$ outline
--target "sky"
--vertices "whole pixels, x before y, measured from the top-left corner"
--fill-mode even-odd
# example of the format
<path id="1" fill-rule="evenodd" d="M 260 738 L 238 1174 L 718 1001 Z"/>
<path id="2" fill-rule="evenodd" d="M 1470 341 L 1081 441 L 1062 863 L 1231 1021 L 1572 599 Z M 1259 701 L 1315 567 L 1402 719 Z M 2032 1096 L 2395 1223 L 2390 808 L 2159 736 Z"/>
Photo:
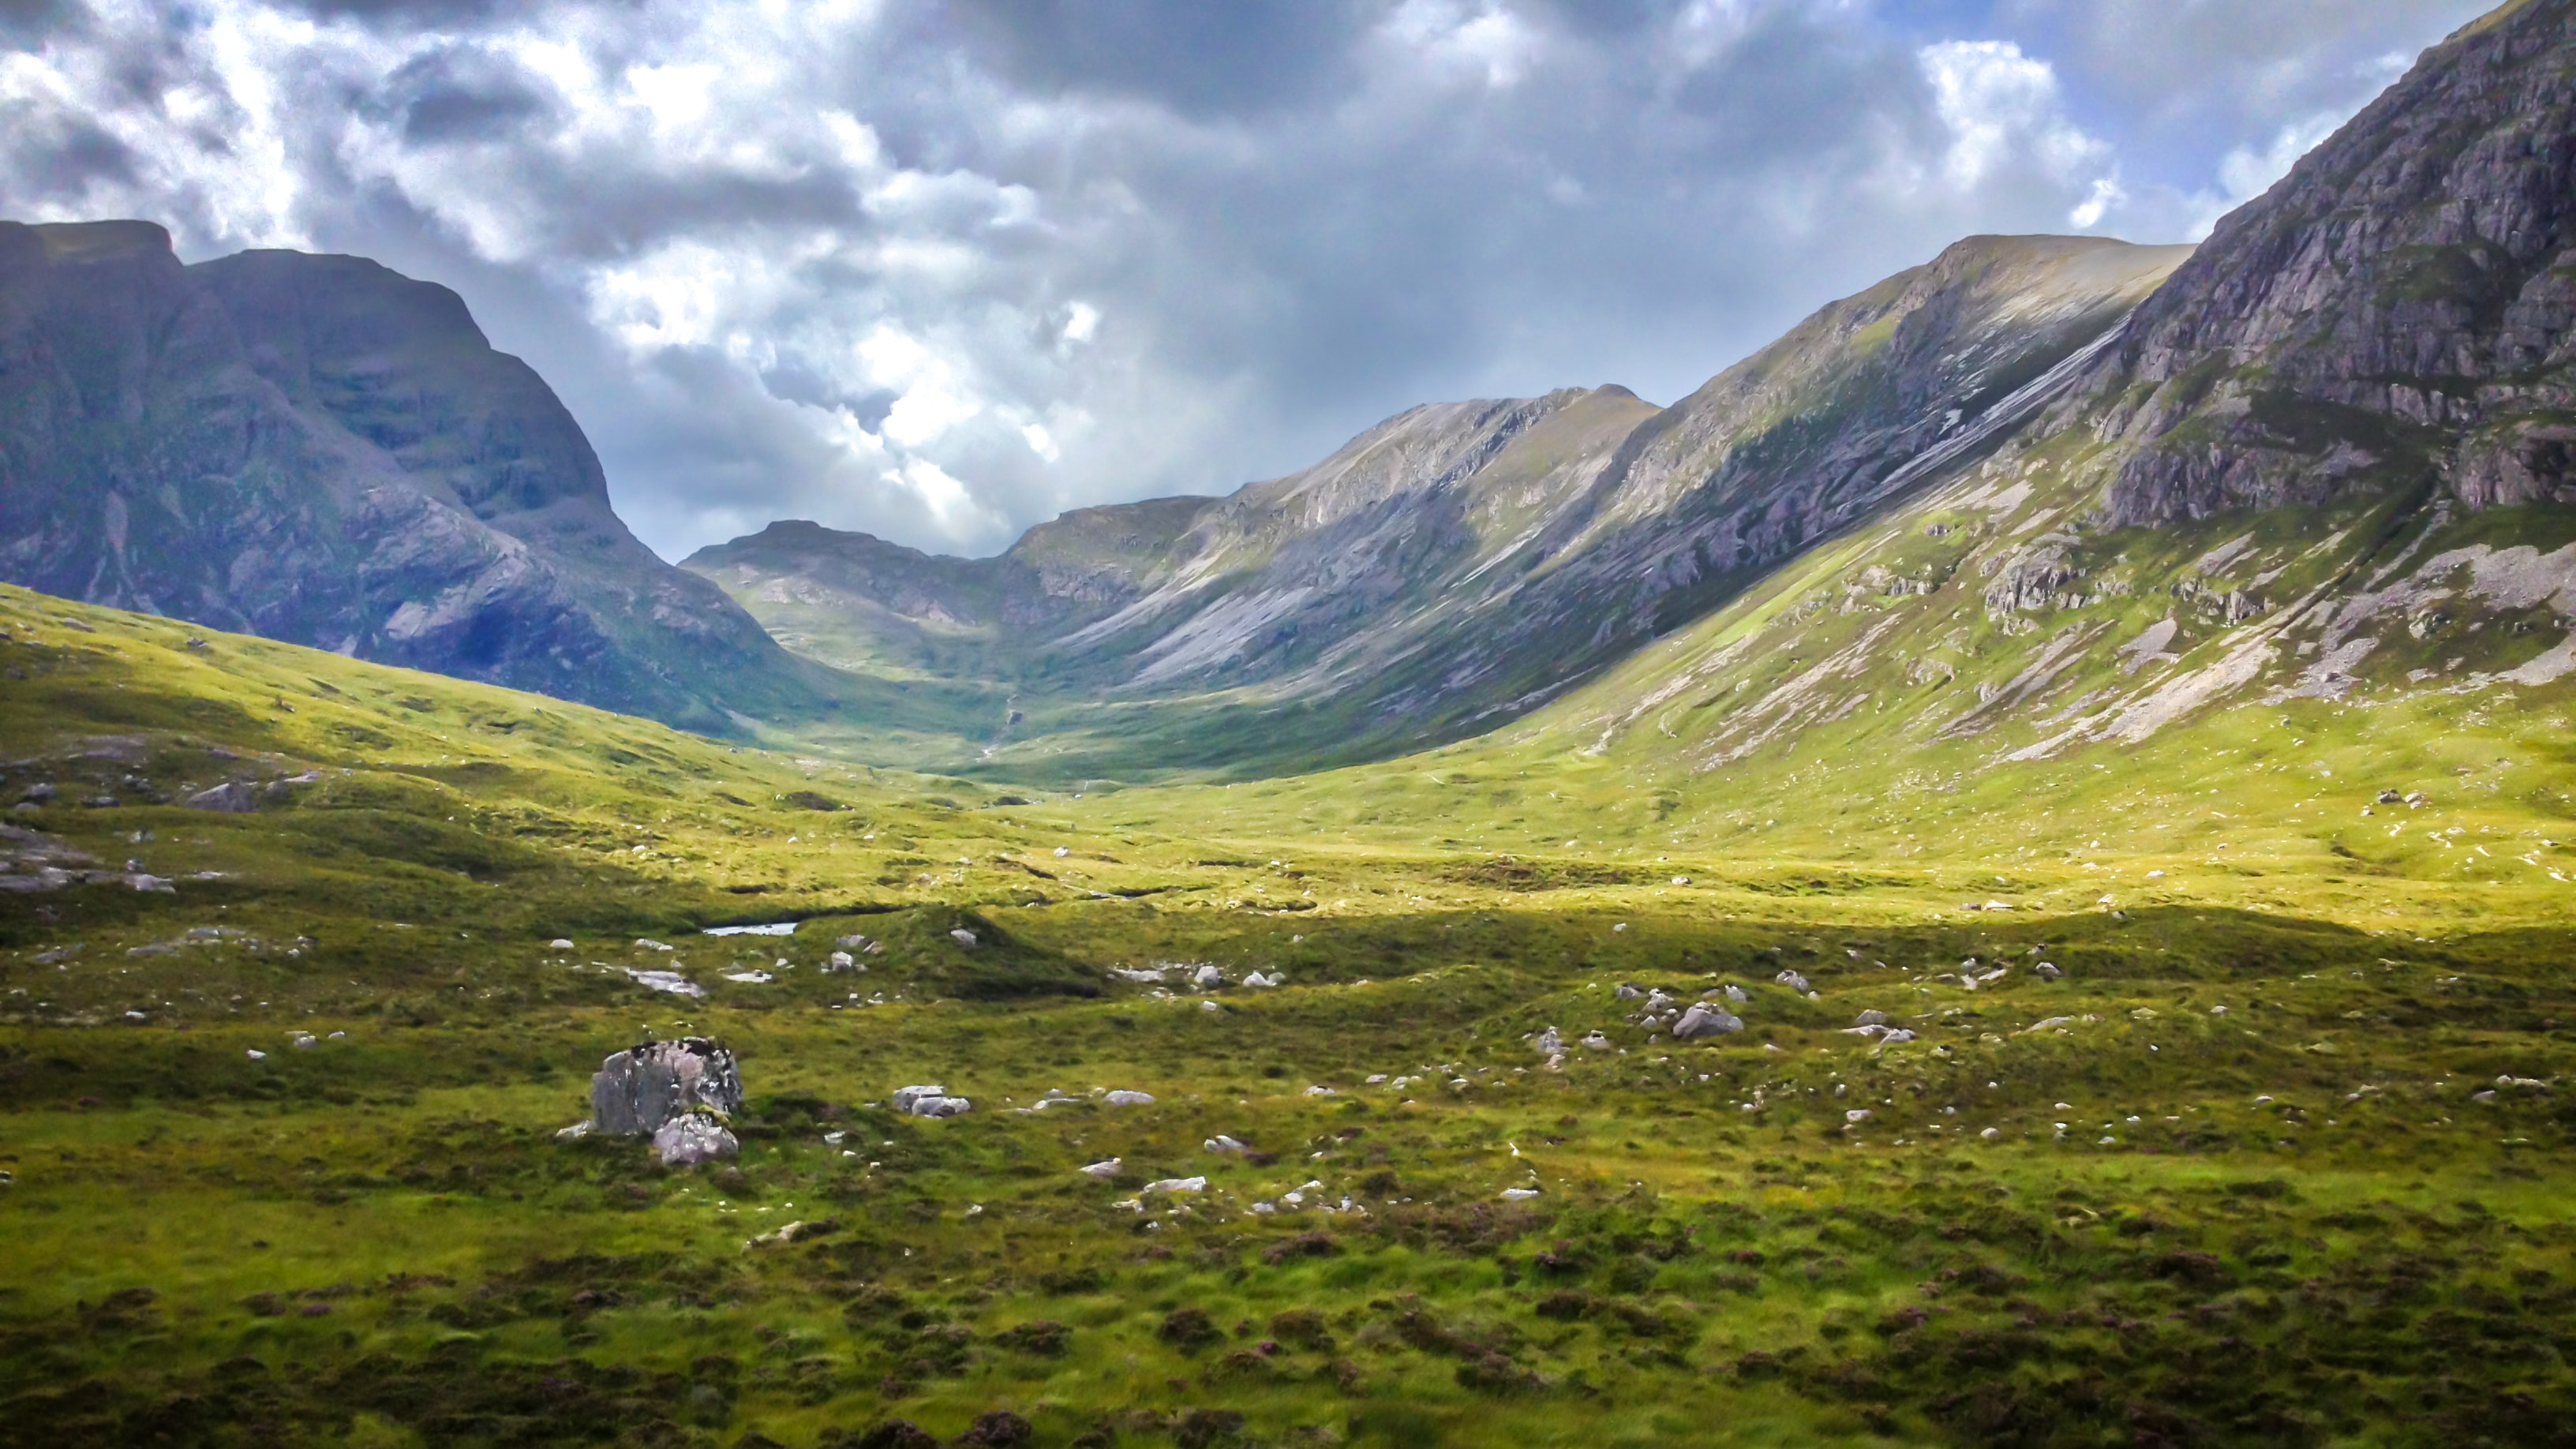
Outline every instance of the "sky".
<path id="1" fill-rule="evenodd" d="M 139 216 L 165 224 L 190 262 L 258 246 L 355 253 L 457 290 L 497 347 L 528 359 L 565 399 L 602 457 L 618 511 L 664 557 L 801 517 L 939 552 L 986 555 L 1064 509 L 1178 493 L 1218 493 L 1309 465 L 1370 424 L 1418 403 L 1617 382 L 1669 403 L 1814 311 L 1975 233 L 2084 232 L 2147 242 L 2190 240 L 2269 183 L 2488 0 L 822 0 L 195 0 L 0 0 L 0 217 L 33 222 Z"/>

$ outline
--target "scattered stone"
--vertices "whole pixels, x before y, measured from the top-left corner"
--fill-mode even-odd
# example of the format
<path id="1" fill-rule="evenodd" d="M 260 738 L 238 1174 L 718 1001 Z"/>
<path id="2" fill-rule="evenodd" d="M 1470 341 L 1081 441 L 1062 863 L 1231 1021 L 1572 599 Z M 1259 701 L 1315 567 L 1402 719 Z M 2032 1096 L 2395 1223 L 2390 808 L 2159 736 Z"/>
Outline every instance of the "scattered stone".
<path id="1" fill-rule="evenodd" d="M 1884 1026 L 1891 1020 L 1887 1013 L 1876 1009 L 1862 1011 L 1855 1019 L 1856 1026 Z"/>
<path id="2" fill-rule="evenodd" d="M 1678 875 L 1671 878 L 1670 884 L 1674 886 L 1687 886 L 1691 884 L 1691 877 Z"/>
<path id="3" fill-rule="evenodd" d="M 1114 967 L 1109 969 L 1108 974 L 1114 978 L 1145 984 L 1162 984 L 1165 979 L 1164 971 L 1160 968 L 1136 968 Z"/>
<path id="4" fill-rule="evenodd" d="M 1997 1140 L 2001 1135 L 2000 1129 L 1993 1127 L 1989 1127 L 1982 1130 L 1979 1135 L 1981 1139 L 1989 1141 Z"/>
<path id="5" fill-rule="evenodd" d="M 607 1056 L 592 1083 L 593 1118 L 600 1130 L 625 1136 L 654 1133 L 680 1116 L 704 1109 L 726 1114 L 739 1110 L 744 1096 L 734 1053 L 704 1037 L 650 1043 Z"/>
<path id="6" fill-rule="evenodd" d="M 858 969 L 852 955 L 845 951 L 836 950 L 827 957 L 823 967 L 824 972 L 836 974 L 848 973 Z"/>
<path id="7" fill-rule="evenodd" d="M 1728 983 L 1722 989 L 1723 996 L 1730 1004 L 1740 1006 L 1749 1004 L 1751 998 L 1748 992 L 1734 983 Z"/>
<path id="8" fill-rule="evenodd" d="M 1632 1000 L 1641 998 L 1646 994 L 1642 989 L 1631 983 L 1621 983 L 1614 989 L 1614 996 L 1620 1000 Z"/>
<path id="9" fill-rule="evenodd" d="M 259 794 L 249 783 L 234 781 L 189 795 L 182 803 L 186 808 L 224 813 L 245 814 L 254 812 L 258 808 Z"/>
<path id="10" fill-rule="evenodd" d="M 2032 1034 L 2071 1024 L 2076 1019 L 2071 1016 L 2056 1016 L 2041 1020 L 2027 1028 L 2020 1034 Z"/>
<path id="11" fill-rule="evenodd" d="M 1773 978 L 1777 983 L 1789 986 L 1794 991 L 1804 994 L 1812 989 L 1809 981 L 1800 973 L 1792 969 L 1784 969 Z"/>
<path id="12" fill-rule="evenodd" d="M 268 1054 L 257 1049 L 246 1049 L 246 1055 L 251 1061 L 264 1060 Z"/>
<path id="13" fill-rule="evenodd" d="M 1579 1044 L 1588 1049 L 1608 1049 L 1612 1044 L 1610 1040 L 1602 1031 L 1596 1030 L 1587 1034 Z"/>
<path id="14" fill-rule="evenodd" d="M 2053 981 L 2062 979 L 2065 973 L 2062 969 L 2050 962 L 2041 962 L 2034 969 L 2034 974 L 2044 980 Z"/>
<path id="15" fill-rule="evenodd" d="M 693 981 L 675 972 L 632 968 L 620 968 L 636 983 L 652 990 L 696 998 L 703 997 L 704 989 Z"/>
<path id="16" fill-rule="evenodd" d="M 968 929 L 960 927 L 952 929 L 949 933 L 950 938 L 963 947 L 971 949 L 979 945 L 979 938 L 976 933 Z"/>
<path id="17" fill-rule="evenodd" d="M 1053 854 L 1054 858 L 1061 859 L 1068 858 L 1071 853 L 1070 848 L 1059 846 L 1054 849 Z"/>
<path id="18" fill-rule="evenodd" d="M 575 949 L 575 943 L 567 938 L 556 938 L 549 943 L 549 949 L 556 951 L 566 951 Z"/>
<path id="19" fill-rule="evenodd" d="M 1870 1120 L 1873 1114 L 1871 1110 L 1866 1108 L 1856 1108 L 1846 1110 L 1845 1115 L 1846 1122 L 1854 1124 Z"/>
<path id="20" fill-rule="evenodd" d="M 28 786 L 21 794 L 19 803 L 40 806 L 52 803 L 58 798 L 57 788 L 49 782 L 40 782 Z"/>
<path id="21" fill-rule="evenodd" d="M 318 1038 L 309 1032 L 296 1032 L 291 1039 L 291 1045 L 295 1048 L 301 1050 L 312 1050 L 318 1046 Z"/>
<path id="22" fill-rule="evenodd" d="M 1561 1054 L 1564 1049 L 1561 1037 L 1557 1028 L 1551 1025 L 1537 1034 L 1533 1043 L 1536 1050 L 1541 1054 L 1552 1056 Z"/>
<path id="23" fill-rule="evenodd" d="M 1208 1181 L 1203 1175 L 1184 1178 L 1166 1178 L 1149 1183 L 1142 1189 L 1142 1193 L 1192 1193 L 1204 1191 Z"/>
<path id="24" fill-rule="evenodd" d="M 743 984 L 768 984 L 776 979 L 771 973 L 757 970 L 748 970 L 743 972 L 725 973 L 724 979 Z"/>
<path id="25" fill-rule="evenodd" d="M 890 1101 L 894 1110 L 900 1113 L 911 1114 L 915 1103 L 925 1098 L 941 1098 L 948 1095 L 944 1086 L 932 1084 L 901 1087 L 891 1094 Z"/>
<path id="26" fill-rule="evenodd" d="M 556 1140 L 565 1142 L 578 1141 L 594 1134 L 598 1127 L 593 1119 L 584 1119 L 557 1131 L 554 1135 Z"/>
<path id="27" fill-rule="evenodd" d="M 1213 1000 L 1207 1000 L 1200 1003 L 1203 1012 L 1213 1014 L 1221 1013 L 1224 1009 L 1219 1003 Z"/>
<path id="28" fill-rule="evenodd" d="M 1704 1002 L 1693 1004 L 1670 1029 L 1674 1040 L 1686 1041 L 1726 1035 L 1741 1032 L 1744 1028 L 1743 1019 Z"/>
<path id="29" fill-rule="evenodd" d="M 1242 1156 L 1252 1151 L 1248 1145 L 1226 1134 L 1221 1134 L 1203 1141 L 1203 1149 L 1209 1152 Z"/>
<path id="30" fill-rule="evenodd" d="M 1192 975 L 1192 984 L 1203 989 L 1223 986 L 1225 982 L 1222 974 L 1218 968 L 1212 964 L 1201 964 Z"/>
<path id="31" fill-rule="evenodd" d="M 1277 974 L 1266 974 L 1257 970 L 1245 976 L 1242 984 L 1248 987 L 1269 988 L 1284 984 L 1284 977 Z"/>
<path id="32" fill-rule="evenodd" d="M 1901 1044 L 1917 1040 L 1917 1035 L 1913 1030 L 1900 1028 L 1888 1031 L 1878 1039 L 1881 1046 Z"/>
<path id="33" fill-rule="evenodd" d="M 830 1222 L 808 1223 L 800 1220 L 790 1222 L 768 1233 L 758 1235 L 744 1242 L 744 1250 L 749 1251 L 787 1245 L 803 1237 L 830 1231 L 837 1225 Z"/>
<path id="34" fill-rule="evenodd" d="M 1114 1106 L 1151 1105 L 1157 1100 L 1147 1092 L 1120 1089 L 1107 1092 L 1102 1099 L 1106 1104 Z"/>
<path id="35" fill-rule="evenodd" d="M 1532 1188 L 1515 1187 L 1502 1190 L 1500 1195 L 1503 1199 L 1515 1201 L 1525 1200 L 1539 1196 L 1540 1190 Z"/>
<path id="36" fill-rule="evenodd" d="M 1097 1180 L 1105 1181 L 1114 1178 L 1121 1168 L 1122 1158 L 1113 1157 L 1102 1161 L 1088 1164 L 1078 1169 L 1081 1173 Z"/>
<path id="37" fill-rule="evenodd" d="M 667 1121 L 652 1133 L 652 1143 L 665 1167 L 692 1166 L 736 1156 L 739 1151 L 739 1143 L 735 1136 L 713 1116 L 695 1111 Z"/>
<path id="38" fill-rule="evenodd" d="M 648 938 L 637 938 L 633 943 L 635 948 L 667 953 L 674 950 L 673 946 Z"/>

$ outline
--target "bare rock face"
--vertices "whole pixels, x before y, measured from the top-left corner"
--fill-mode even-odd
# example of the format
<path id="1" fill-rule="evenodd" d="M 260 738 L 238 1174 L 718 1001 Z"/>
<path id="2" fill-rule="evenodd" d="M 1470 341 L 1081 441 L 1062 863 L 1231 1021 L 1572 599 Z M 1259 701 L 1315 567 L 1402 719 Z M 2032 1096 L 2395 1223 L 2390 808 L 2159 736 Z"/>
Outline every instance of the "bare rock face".
<path id="1" fill-rule="evenodd" d="M 708 1039 L 692 1037 L 642 1045 L 607 1057 L 592 1083 L 593 1120 L 602 1132 L 627 1135 L 653 1134 L 684 1115 L 704 1108 L 725 1114 L 740 1110 L 743 1094 L 734 1053 Z"/>
<path id="2" fill-rule="evenodd" d="M 2411 490 L 2438 482 L 2470 507 L 2576 500 L 2566 415 L 2576 403 L 2576 0 L 2526 0 L 2464 27 L 2263 196 L 2224 219 L 2194 257 L 2146 304 L 2087 379 L 2082 423 L 2125 447 L 2106 500 L 2105 521 L 2118 525 L 2166 523 L 2235 508 L 2322 503 L 2347 492 Z"/>

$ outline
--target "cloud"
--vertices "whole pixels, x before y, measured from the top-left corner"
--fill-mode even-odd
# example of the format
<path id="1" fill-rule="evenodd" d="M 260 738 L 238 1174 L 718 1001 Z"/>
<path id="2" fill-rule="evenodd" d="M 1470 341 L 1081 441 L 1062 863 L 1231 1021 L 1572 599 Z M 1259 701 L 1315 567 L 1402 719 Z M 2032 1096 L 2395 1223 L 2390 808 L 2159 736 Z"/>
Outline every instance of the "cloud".
<path id="1" fill-rule="evenodd" d="M 987 552 L 1063 508 L 1163 493 L 1218 491 L 1306 464 L 1379 418 L 1420 401 L 1613 381 L 1672 398 L 1812 310 L 1977 231 L 2193 232 L 2271 177 L 2476 3 L 2392 0 L 2358 16 L 2327 0 L 2248 7 L 2201 0 L 1995 0 L 1966 14 L 1838 0 L 951 0 L 831 0 L 791 7 L 754 0 L 195 0 L 183 9 L 136 0 L 0 8 L 0 215 L 36 219 L 139 215 L 168 223 L 191 259 L 264 244 L 359 252 L 458 289 L 498 345 L 527 357 L 562 392 L 601 452 L 620 511 L 666 555 L 796 515 L 935 548 Z"/>

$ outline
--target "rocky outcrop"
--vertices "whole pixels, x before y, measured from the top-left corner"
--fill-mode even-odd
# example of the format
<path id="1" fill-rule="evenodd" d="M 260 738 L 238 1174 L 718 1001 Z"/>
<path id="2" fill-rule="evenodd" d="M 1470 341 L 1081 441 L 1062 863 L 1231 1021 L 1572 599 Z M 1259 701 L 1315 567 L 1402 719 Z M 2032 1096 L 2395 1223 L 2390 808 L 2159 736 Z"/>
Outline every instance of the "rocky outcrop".
<path id="1" fill-rule="evenodd" d="M 785 714 L 818 708 L 827 677 L 782 652 L 720 589 L 658 560 L 615 517 L 598 461 L 568 410 L 525 363 L 492 349 L 456 295 L 358 258 L 262 250 L 183 267 L 161 228 L 140 221 L 34 226 L 0 222 L 0 577 L 57 595 L 171 616 L 393 663 L 553 694 L 703 729 L 732 730 L 726 709 Z"/>
<path id="2" fill-rule="evenodd" d="M 707 1038 L 690 1037 L 642 1045 L 607 1057 L 592 1082 L 592 1120 L 600 1131 L 623 1135 L 651 1135 L 685 1114 L 705 1110 L 728 1114 L 739 1111 L 744 1096 L 734 1053 Z"/>
<path id="3" fill-rule="evenodd" d="M 2207 243 L 2140 312 L 2088 381 L 2083 405 L 2061 418 L 2121 444 L 2103 513 L 2111 525 L 2164 523 L 2228 509 L 2323 503 L 2353 489 L 2415 490 L 2444 485 L 2471 507 L 2576 498 L 2566 419 L 2576 404 L 2576 0 L 2527 0 L 2504 7 L 2426 53 L 2412 71 L 2266 193 L 2220 222 Z"/>

